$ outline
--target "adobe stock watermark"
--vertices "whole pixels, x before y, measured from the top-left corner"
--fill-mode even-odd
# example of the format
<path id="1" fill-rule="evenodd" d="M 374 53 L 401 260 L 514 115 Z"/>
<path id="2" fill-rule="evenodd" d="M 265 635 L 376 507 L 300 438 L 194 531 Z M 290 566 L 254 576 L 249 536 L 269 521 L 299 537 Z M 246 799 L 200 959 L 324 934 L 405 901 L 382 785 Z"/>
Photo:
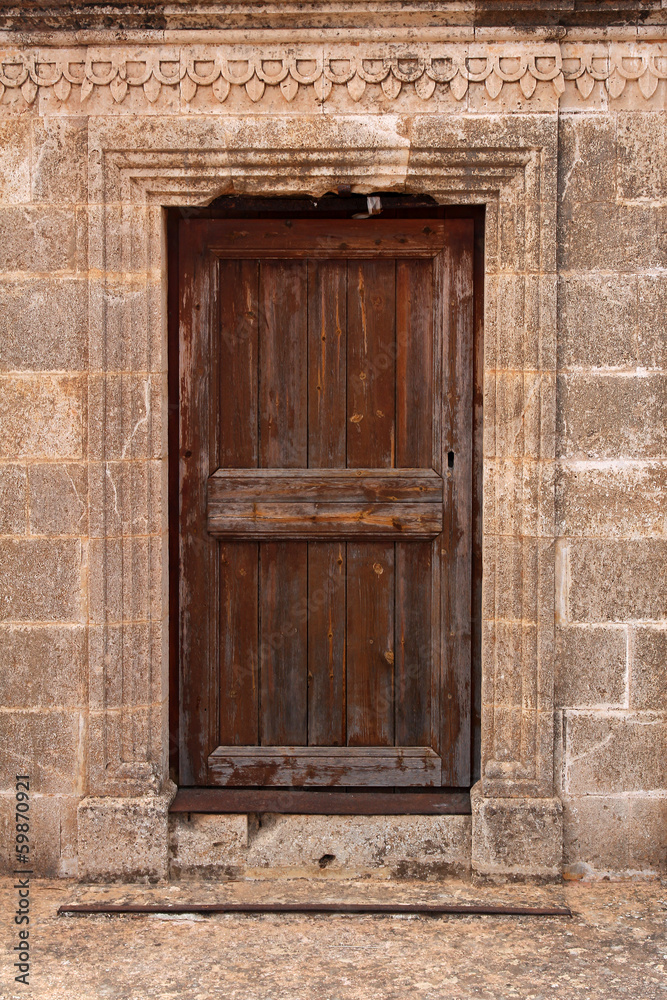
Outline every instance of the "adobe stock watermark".
<path id="1" fill-rule="evenodd" d="M 30 835 L 30 780 L 28 775 L 16 775 L 15 796 L 15 855 L 16 861 L 14 889 L 16 893 L 16 908 L 14 914 L 14 924 L 16 939 L 12 952 L 17 960 L 12 965 L 17 970 L 14 980 L 28 986 L 30 973 L 30 877 L 32 873 L 30 855 L 31 846 Z"/>

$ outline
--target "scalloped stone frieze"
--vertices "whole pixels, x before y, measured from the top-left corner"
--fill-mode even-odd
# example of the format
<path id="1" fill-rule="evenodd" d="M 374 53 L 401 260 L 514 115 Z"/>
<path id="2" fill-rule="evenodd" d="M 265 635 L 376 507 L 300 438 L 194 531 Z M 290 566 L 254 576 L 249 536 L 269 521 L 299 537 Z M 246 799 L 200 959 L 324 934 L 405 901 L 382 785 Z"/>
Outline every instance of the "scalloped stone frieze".
<path id="1" fill-rule="evenodd" d="M 327 51 L 315 45 L 249 47 L 235 45 L 134 47 L 126 45 L 92 48 L 0 50 L 0 98 L 6 90 L 20 90 L 27 103 L 32 104 L 41 90 L 53 93 L 59 102 L 66 102 L 76 87 L 82 106 L 97 89 L 108 89 L 115 103 L 121 106 L 131 92 L 139 93 L 149 106 L 157 101 L 164 89 L 180 92 L 180 99 L 189 105 L 200 90 L 209 90 L 222 105 L 233 88 L 244 88 L 252 102 L 260 102 L 270 89 L 280 93 L 287 104 L 304 88 L 308 88 L 315 102 L 324 103 L 335 88 L 345 88 L 354 102 L 362 101 L 369 85 L 379 85 L 386 98 L 393 101 L 409 86 L 424 103 L 434 96 L 437 85 L 446 86 L 458 103 L 463 101 L 471 87 L 483 87 L 491 100 L 498 99 L 506 83 L 518 83 L 524 98 L 530 100 L 540 82 L 550 83 L 558 99 L 570 80 L 585 99 L 598 81 L 603 83 L 611 97 L 620 97 L 629 81 L 637 81 L 641 94 L 648 100 L 655 92 L 661 79 L 667 79 L 667 43 L 542 43 L 446 44 L 332 44 Z"/>

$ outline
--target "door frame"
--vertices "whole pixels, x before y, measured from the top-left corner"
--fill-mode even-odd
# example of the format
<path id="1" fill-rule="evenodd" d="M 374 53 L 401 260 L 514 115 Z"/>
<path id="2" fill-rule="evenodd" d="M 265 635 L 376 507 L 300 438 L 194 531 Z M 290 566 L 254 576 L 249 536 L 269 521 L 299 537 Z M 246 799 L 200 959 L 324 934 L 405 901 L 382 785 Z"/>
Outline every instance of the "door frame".
<path id="1" fill-rule="evenodd" d="M 471 626 L 471 733 L 470 748 L 471 786 L 480 777 L 481 702 L 482 500 L 484 267 L 485 206 L 442 206 L 427 196 L 394 195 L 380 192 L 384 218 L 471 218 L 474 228 L 472 346 L 472 425 Z M 327 811 L 350 814 L 369 812 L 394 813 L 470 813 L 470 798 L 463 790 L 444 788 L 432 789 L 373 789 L 338 791 L 315 789 L 308 790 L 211 788 L 186 789 L 191 800 L 194 793 L 198 806 L 218 812 L 257 811 L 259 806 L 287 812 Z M 185 213 L 174 207 L 167 212 L 168 320 L 168 398 L 169 509 L 169 758 L 171 779 L 178 785 L 179 721 L 179 562 L 178 527 L 179 481 L 179 286 L 179 225 Z M 344 193 L 323 199 L 264 197 L 222 197 L 205 208 L 188 209 L 184 216 L 197 219 L 350 218 L 366 209 L 366 197 Z M 400 808 L 395 805 L 395 796 L 400 796 Z"/>
<path id="2" fill-rule="evenodd" d="M 96 531 L 87 551 L 90 605 L 86 796 L 79 806 L 80 831 L 95 830 L 96 846 L 80 863 L 88 873 L 120 872 L 117 845 L 120 816 L 124 842 L 135 844 L 137 823 L 142 825 L 140 870 L 163 878 L 168 868 L 168 811 L 177 789 L 169 779 L 167 357 L 166 209 L 191 211 L 225 193 L 318 196 L 342 186 L 360 193 L 388 190 L 430 194 L 440 205 L 486 205 L 484 261 L 484 479 L 482 608 L 481 777 L 472 790 L 472 868 L 479 873 L 521 873 L 550 877 L 559 874 L 562 856 L 562 806 L 556 790 L 563 722 L 554 705 L 555 563 L 561 556 L 555 531 L 558 151 L 557 99 L 511 110 L 487 103 L 473 113 L 452 105 L 430 114 L 410 97 L 402 113 L 328 115 L 317 108 L 281 115 L 216 107 L 216 114 L 164 116 L 92 117 L 88 126 L 88 236 L 90 360 L 87 401 L 91 469 L 100 469 L 100 489 L 93 493 Z M 115 461 L 133 465 L 118 494 L 104 469 Z M 125 534 L 120 538 L 117 500 L 123 504 Z M 99 831 L 114 831 L 103 848 Z"/>

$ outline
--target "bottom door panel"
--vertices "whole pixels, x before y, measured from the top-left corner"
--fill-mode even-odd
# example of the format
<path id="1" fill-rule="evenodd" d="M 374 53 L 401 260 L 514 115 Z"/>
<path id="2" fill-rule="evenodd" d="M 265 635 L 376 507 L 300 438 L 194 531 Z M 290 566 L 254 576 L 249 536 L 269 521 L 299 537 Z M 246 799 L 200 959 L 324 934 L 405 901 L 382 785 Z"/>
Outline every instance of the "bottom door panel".
<path id="1" fill-rule="evenodd" d="M 208 757 L 208 776 L 210 785 L 246 786 L 250 785 L 271 786 L 388 786 L 392 787 L 417 786 L 438 786 L 441 782 L 441 759 L 429 747 L 303 747 L 299 746 L 245 747 L 220 746 Z"/>

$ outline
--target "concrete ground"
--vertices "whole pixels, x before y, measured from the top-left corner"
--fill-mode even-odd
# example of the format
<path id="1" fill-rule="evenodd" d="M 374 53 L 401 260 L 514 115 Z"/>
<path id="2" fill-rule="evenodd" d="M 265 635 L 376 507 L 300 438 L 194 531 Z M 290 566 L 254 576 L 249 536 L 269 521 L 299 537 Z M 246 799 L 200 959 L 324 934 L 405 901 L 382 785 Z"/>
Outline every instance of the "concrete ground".
<path id="1" fill-rule="evenodd" d="M 30 947 L 32 956 L 29 988 L 14 982 L 11 952 L 17 938 L 13 919 L 17 895 L 11 879 L 0 880 L 1 962 L 0 996 L 5 1000 L 33 996 L 42 1000 L 145 1000 L 173 998 L 180 1000 L 367 1000 L 425 1000 L 583 998 L 587 1000 L 667 1000 L 667 881 L 569 882 L 555 886 L 478 886 L 462 881 L 424 882 L 371 880 L 352 882 L 323 873 L 321 880 L 268 878 L 252 881 L 176 884 L 154 887 L 122 886 L 83 886 L 71 881 L 32 881 Z M 58 905 L 79 901 L 218 901 L 227 900 L 439 901 L 568 905 L 573 917 L 447 916 L 443 917 L 323 916 L 57 916 Z"/>

